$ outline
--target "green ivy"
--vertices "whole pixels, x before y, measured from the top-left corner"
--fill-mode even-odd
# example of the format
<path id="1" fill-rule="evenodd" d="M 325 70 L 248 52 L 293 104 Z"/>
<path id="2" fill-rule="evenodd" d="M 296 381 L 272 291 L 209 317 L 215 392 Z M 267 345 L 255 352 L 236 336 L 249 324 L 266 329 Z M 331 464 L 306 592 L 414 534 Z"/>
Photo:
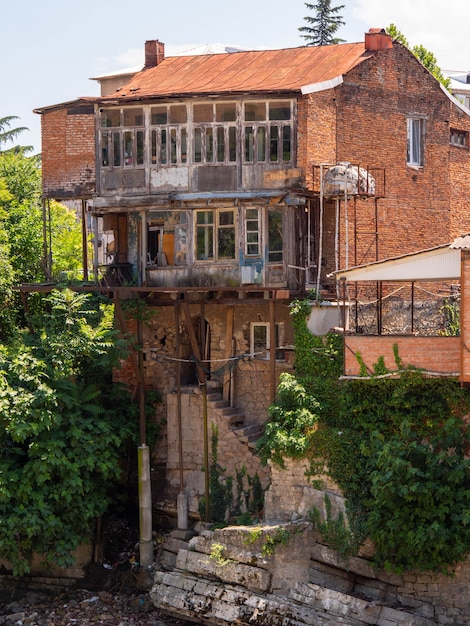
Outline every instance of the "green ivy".
<path id="1" fill-rule="evenodd" d="M 470 395 L 455 379 L 428 378 L 415 368 L 403 366 L 396 347 L 394 351 L 396 370 L 393 376 L 379 377 L 390 373 L 381 358 L 368 374 L 363 363 L 361 369 L 364 378 L 359 380 L 339 380 L 342 368 L 341 336 L 315 337 L 309 333 L 306 320 L 310 304 L 300 301 L 293 304 L 292 313 L 295 330 L 296 378 L 289 379 L 289 388 L 298 392 L 292 395 L 296 400 L 283 409 L 282 387 L 275 403 L 270 409 L 270 417 L 260 451 L 265 460 L 269 458 L 282 465 L 284 458 L 306 458 L 310 464 L 309 475 L 313 480 L 325 473 L 325 463 L 329 475 L 341 488 L 347 503 L 348 532 L 344 531 L 343 520 L 327 519 L 320 529 L 331 543 L 344 553 L 351 552 L 368 536 L 376 545 L 375 566 L 395 571 L 418 570 L 448 573 L 470 553 L 470 428 L 465 419 L 470 412 Z M 304 408 L 315 402 L 316 425 L 311 422 L 305 430 Z"/>

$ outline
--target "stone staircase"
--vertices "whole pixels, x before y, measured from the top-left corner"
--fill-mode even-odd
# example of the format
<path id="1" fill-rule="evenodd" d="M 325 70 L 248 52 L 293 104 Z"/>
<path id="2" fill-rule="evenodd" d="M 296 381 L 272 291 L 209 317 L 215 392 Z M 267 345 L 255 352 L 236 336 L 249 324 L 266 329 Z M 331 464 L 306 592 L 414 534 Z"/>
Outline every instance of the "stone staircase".
<path id="1" fill-rule="evenodd" d="M 250 448 L 254 450 L 256 447 L 256 441 L 263 435 L 263 427 L 257 424 L 246 424 L 244 413 L 237 408 L 231 407 L 229 402 L 223 398 L 221 391 L 217 388 L 213 388 L 208 391 L 207 398 L 208 409 L 217 410 L 226 418 L 232 430 L 237 436 L 241 442 L 246 444 Z"/>

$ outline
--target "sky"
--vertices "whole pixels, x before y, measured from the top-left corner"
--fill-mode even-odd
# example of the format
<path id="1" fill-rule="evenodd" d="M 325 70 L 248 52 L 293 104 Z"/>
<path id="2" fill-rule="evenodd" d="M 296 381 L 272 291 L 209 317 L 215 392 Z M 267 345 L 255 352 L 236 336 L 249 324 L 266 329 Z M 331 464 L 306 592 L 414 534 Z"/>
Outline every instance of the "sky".
<path id="1" fill-rule="evenodd" d="M 2 7 L 2 25 L 0 43 L 0 117 L 17 116 L 11 127 L 28 127 L 17 141 L 23 145 L 32 145 L 35 153 L 40 152 L 40 116 L 33 113 L 33 109 L 69 101 L 79 97 L 99 95 L 99 84 L 89 78 L 143 64 L 145 40 L 157 39 L 165 43 L 167 56 L 191 46 L 211 44 L 233 45 L 246 49 L 271 49 L 297 47 L 305 44 L 297 28 L 306 24 L 303 18 L 311 13 L 301 0 L 238 0 L 234 3 L 223 0 L 182 0 L 166 2 L 155 0 L 40 0 L 7 0 Z M 331 7 L 345 5 L 339 12 L 345 22 L 336 35 L 348 42 L 363 41 L 365 32 L 371 28 L 386 27 L 392 23 L 405 35 L 411 46 L 421 44 L 435 55 L 439 66 L 445 70 L 470 71 L 470 38 L 467 31 L 470 20 L 470 1 L 462 0 L 332 0 Z"/>

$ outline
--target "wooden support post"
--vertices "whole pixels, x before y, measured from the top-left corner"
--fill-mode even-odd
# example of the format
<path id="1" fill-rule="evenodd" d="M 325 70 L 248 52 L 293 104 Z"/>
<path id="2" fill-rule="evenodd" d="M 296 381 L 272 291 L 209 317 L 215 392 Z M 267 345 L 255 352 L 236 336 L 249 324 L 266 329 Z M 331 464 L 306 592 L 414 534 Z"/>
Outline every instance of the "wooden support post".
<path id="1" fill-rule="evenodd" d="M 228 307 L 226 315 L 225 349 L 225 356 L 227 360 L 232 356 L 233 336 L 234 315 L 234 311 L 233 307 Z M 232 373 L 230 367 L 227 367 L 224 372 L 223 381 L 223 399 L 230 402 L 232 407 L 234 404 L 234 399 L 230 397 Z"/>
<path id="2" fill-rule="evenodd" d="M 274 293 L 269 302 L 270 330 L 270 403 L 274 401 L 276 394 L 276 325 L 275 306 Z"/>

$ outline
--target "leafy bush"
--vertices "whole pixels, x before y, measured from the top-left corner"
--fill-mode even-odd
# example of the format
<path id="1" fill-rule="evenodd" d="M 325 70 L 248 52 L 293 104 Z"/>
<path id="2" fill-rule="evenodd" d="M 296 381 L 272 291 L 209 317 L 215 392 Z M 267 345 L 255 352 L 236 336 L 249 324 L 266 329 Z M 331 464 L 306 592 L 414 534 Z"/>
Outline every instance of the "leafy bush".
<path id="1" fill-rule="evenodd" d="M 120 355 L 120 343 L 113 328 L 112 308 L 94 297 L 67 292 L 54 292 L 46 300 L 48 310 L 42 320 L 35 318 L 37 332 L 20 332 L 15 341 L 0 348 L 0 418 L 1 422 L 0 487 L 0 558 L 11 564 L 14 574 L 28 573 L 33 552 L 42 555 L 47 562 L 67 567 L 72 561 L 71 553 L 79 544 L 90 537 L 95 519 L 105 512 L 112 500 L 112 488 L 120 475 L 119 462 L 126 444 L 137 431 L 137 412 L 127 391 L 111 382 L 111 367 Z"/>

